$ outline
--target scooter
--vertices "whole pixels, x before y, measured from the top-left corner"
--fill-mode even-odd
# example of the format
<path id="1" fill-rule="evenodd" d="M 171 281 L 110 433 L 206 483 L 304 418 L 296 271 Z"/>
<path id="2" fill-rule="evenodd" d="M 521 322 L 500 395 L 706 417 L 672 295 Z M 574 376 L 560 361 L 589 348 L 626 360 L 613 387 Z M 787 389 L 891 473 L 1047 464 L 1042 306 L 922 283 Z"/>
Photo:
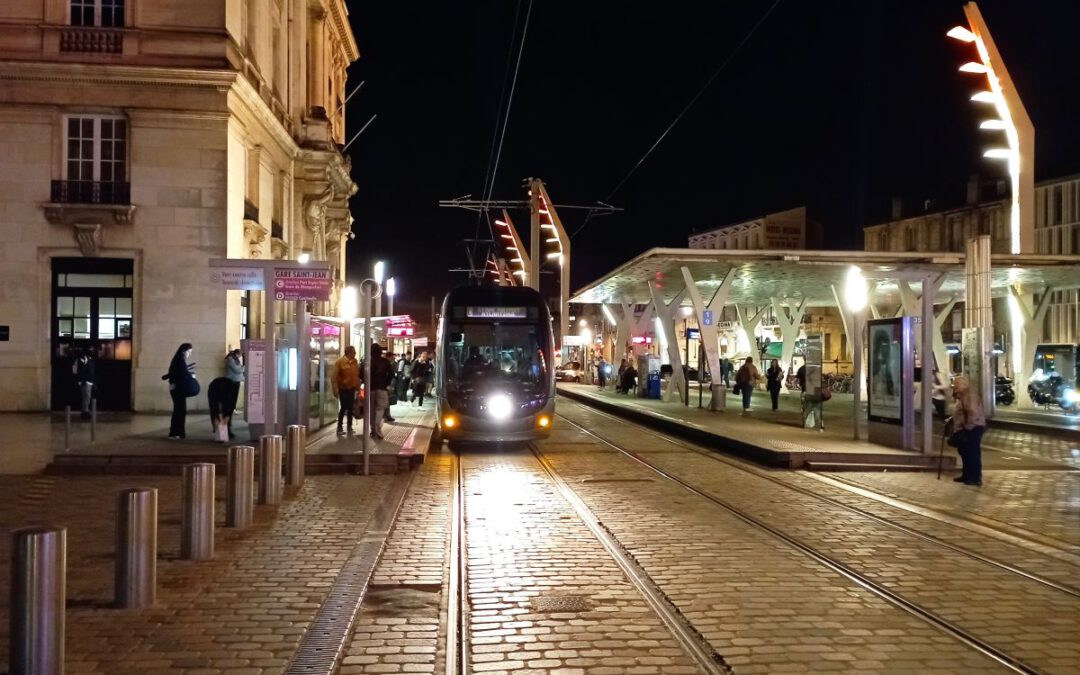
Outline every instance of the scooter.
<path id="1" fill-rule="evenodd" d="M 1015 393 L 1013 385 L 1013 381 L 1009 378 L 1002 376 L 997 376 L 995 380 L 995 401 L 997 405 L 1004 406 L 1012 405 L 1015 401 Z"/>

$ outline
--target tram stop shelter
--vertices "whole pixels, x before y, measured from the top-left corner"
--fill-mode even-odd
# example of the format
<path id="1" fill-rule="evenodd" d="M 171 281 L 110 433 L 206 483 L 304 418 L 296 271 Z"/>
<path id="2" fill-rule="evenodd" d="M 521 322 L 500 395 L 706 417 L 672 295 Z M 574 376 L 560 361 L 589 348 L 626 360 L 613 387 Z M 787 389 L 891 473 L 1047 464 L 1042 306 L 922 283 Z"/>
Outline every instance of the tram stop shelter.
<path id="1" fill-rule="evenodd" d="M 989 254 L 989 237 L 973 238 L 966 253 L 738 250 L 652 248 L 574 293 L 569 302 L 603 306 L 603 314 L 614 323 L 615 345 L 627 345 L 632 335 L 662 330 L 659 342 L 673 371 L 662 397 L 683 396 L 685 378 L 675 325 L 689 314 L 696 318 L 710 373 L 720 372 L 716 320 L 724 307 L 735 306 L 741 328 L 752 337 L 767 308 L 771 307 L 784 342 L 780 362 L 788 370 L 804 315 L 810 308 L 833 308 L 840 314 L 849 345 L 853 345 L 856 375 L 861 371 L 861 338 L 867 317 L 914 316 L 915 349 L 929 342 L 937 363 L 948 363 L 941 326 L 958 301 L 965 304 L 965 327 L 982 327 L 991 346 L 994 327 L 991 309 L 993 300 L 1006 297 L 1012 312 L 1009 328 L 1023 348 L 1013 350 L 1014 364 L 1030 363 L 1042 334 L 1042 324 L 1050 291 L 1080 288 L 1080 256 Z M 865 309 L 852 305 L 845 290 L 854 267 L 864 280 Z M 932 449 L 932 415 L 922 415 L 917 442 L 905 446 Z M 934 382 L 933 362 L 922 358 L 921 382 Z M 931 410 L 932 387 L 920 388 L 920 410 Z M 864 416 L 856 397 L 854 431 L 858 440 Z M 1018 380 L 1017 387 L 1022 391 L 1026 384 Z"/>

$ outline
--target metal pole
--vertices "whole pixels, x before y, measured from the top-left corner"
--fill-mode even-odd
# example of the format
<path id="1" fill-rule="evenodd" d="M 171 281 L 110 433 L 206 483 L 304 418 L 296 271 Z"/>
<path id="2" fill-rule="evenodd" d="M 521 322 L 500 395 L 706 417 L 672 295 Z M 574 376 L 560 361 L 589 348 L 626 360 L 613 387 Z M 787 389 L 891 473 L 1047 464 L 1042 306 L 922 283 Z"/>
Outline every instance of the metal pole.
<path id="1" fill-rule="evenodd" d="M 52 675 L 64 675 L 64 661 L 66 585 L 66 528 L 43 526 L 20 529 L 13 532 L 11 567 L 9 657 L 9 672 L 13 674 Z"/>
<path id="2" fill-rule="evenodd" d="M 364 372 L 365 392 L 363 418 L 361 422 L 361 441 L 364 464 L 364 475 L 368 475 L 369 431 L 369 421 L 370 399 L 366 384 L 370 379 L 367 365 L 371 362 L 367 359 L 370 342 L 370 331 L 371 305 L 372 299 L 369 285 L 366 279 L 360 286 L 361 294 L 361 315 L 363 319 L 362 346 L 361 356 L 364 360 Z"/>
<path id="3" fill-rule="evenodd" d="M 157 488 L 128 488 L 118 494 L 117 507 L 115 579 L 114 597 L 117 606 L 123 608 L 143 608 L 152 606 L 155 600 L 156 590 L 157 530 Z"/>
<path id="4" fill-rule="evenodd" d="M 282 439 L 281 435 L 265 435 L 260 438 L 260 462 L 258 484 L 258 505 L 279 505 L 281 500 Z"/>
<path id="5" fill-rule="evenodd" d="M 863 378 L 862 374 L 863 356 L 863 309 L 852 313 L 853 371 L 852 389 L 853 397 L 853 440 L 861 440 L 862 436 L 861 421 L 861 399 Z"/>
<path id="6" fill-rule="evenodd" d="M 71 408 L 68 404 L 65 408 L 65 422 L 64 445 L 65 452 L 70 450 L 71 415 Z"/>
<path id="7" fill-rule="evenodd" d="M 262 385 L 264 412 L 264 434 L 274 434 L 277 428 L 277 372 L 276 333 L 276 303 L 274 299 L 274 269 L 270 267 L 264 267 L 264 289 L 263 293 L 264 307 L 264 338 L 266 342 L 266 354 L 264 364 L 264 375 Z"/>
<path id="8" fill-rule="evenodd" d="M 92 397 L 90 402 L 91 412 L 91 443 L 96 442 L 96 433 L 97 411 L 96 398 Z"/>
<path id="9" fill-rule="evenodd" d="M 246 528 L 252 524 L 254 503 L 254 457 L 255 449 L 251 446 L 233 446 L 228 449 L 226 508 L 225 527 Z"/>
<path id="10" fill-rule="evenodd" d="M 214 553 L 214 499 L 215 465 L 211 463 L 194 463 L 183 466 L 181 558 L 185 560 L 207 560 L 212 558 Z"/>
<path id="11" fill-rule="evenodd" d="M 933 345 L 935 327 L 934 304 L 934 286 L 931 277 L 925 277 L 922 282 L 921 315 L 921 371 L 920 406 L 922 410 L 921 427 L 921 439 L 922 453 L 927 454 L 932 452 L 933 430 L 933 407 L 932 402 L 933 390 L 936 385 L 935 369 L 933 367 L 934 354 Z"/>
<path id="12" fill-rule="evenodd" d="M 689 408 L 689 391 L 690 387 L 689 382 L 690 381 L 689 374 L 689 337 L 687 329 L 688 325 L 687 321 L 684 317 L 684 336 L 686 360 L 685 394 L 684 399 L 685 406 Z M 701 376 L 701 365 L 699 360 L 699 388 L 700 390 Z"/>
<path id="13" fill-rule="evenodd" d="M 527 286 L 539 291 L 539 281 L 541 260 L 543 255 L 540 249 L 540 179 L 529 179 L 530 227 L 529 266 L 527 273 Z"/>
<path id="14" fill-rule="evenodd" d="M 285 481 L 286 486 L 301 487 L 305 478 L 306 426 L 300 425 L 290 425 L 287 429 L 286 450 L 287 458 L 285 470 L 286 474 Z"/>

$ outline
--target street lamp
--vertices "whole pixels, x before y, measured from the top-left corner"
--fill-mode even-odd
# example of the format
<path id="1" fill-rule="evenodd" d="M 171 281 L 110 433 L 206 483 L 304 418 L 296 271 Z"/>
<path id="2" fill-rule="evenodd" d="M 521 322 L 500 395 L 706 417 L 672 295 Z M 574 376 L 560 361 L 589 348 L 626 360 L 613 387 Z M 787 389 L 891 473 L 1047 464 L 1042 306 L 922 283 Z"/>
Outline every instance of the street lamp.
<path id="1" fill-rule="evenodd" d="M 971 97 L 972 101 L 994 105 L 998 119 L 990 119 L 980 123 L 980 130 L 1004 131 L 1009 148 L 994 148 L 983 154 L 986 158 L 1007 160 L 1011 184 L 1010 237 L 1010 252 L 1014 254 L 1034 250 L 1034 128 L 975 1 L 969 2 L 963 7 L 969 26 L 957 26 L 948 31 L 947 36 L 958 41 L 974 44 L 979 60 L 966 63 L 958 67 L 961 72 L 985 76 L 989 90 L 980 91 Z"/>
<path id="2" fill-rule="evenodd" d="M 394 277 L 387 279 L 385 285 L 385 293 L 388 298 L 388 315 L 393 316 L 394 314 L 394 298 L 396 294 L 396 282 Z"/>
<path id="3" fill-rule="evenodd" d="M 852 382 L 853 404 L 853 434 L 855 440 L 860 440 L 862 436 L 861 427 L 861 398 L 863 378 L 862 372 L 863 368 L 863 312 L 867 305 L 869 291 L 867 282 L 860 269 L 856 266 L 851 266 L 845 275 L 844 288 L 844 301 L 850 314 L 851 333 L 853 348 L 853 377 Z"/>
<path id="4" fill-rule="evenodd" d="M 381 260 L 374 263 L 373 278 L 374 282 L 381 287 L 385 279 L 385 263 Z M 381 291 L 377 297 L 376 304 L 375 316 L 382 316 L 382 296 Z"/>

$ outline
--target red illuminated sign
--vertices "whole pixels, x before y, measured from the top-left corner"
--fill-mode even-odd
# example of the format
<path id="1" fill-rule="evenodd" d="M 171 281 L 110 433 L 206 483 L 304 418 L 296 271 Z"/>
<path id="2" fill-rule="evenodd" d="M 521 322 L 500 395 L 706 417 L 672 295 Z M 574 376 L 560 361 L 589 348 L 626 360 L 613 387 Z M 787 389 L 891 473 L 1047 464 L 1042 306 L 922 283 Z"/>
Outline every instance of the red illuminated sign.
<path id="1" fill-rule="evenodd" d="M 389 326 L 387 330 L 388 337 L 410 337 L 414 335 L 414 327 L 410 326 Z"/>

